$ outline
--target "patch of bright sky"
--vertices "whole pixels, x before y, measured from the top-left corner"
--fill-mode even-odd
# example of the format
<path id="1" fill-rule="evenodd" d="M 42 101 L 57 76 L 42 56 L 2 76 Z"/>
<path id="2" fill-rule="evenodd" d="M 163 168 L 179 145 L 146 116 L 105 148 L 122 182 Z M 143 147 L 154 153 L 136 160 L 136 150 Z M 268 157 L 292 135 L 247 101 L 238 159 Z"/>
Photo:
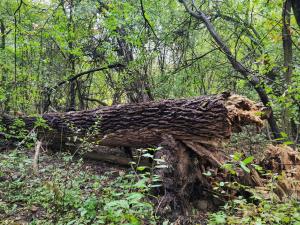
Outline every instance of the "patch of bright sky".
<path id="1" fill-rule="evenodd" d="M 37 3 L 41 3 L 48 4 L 48 6 L 51 2 L 51 0 L 31 0 L 32 2 Z"/>

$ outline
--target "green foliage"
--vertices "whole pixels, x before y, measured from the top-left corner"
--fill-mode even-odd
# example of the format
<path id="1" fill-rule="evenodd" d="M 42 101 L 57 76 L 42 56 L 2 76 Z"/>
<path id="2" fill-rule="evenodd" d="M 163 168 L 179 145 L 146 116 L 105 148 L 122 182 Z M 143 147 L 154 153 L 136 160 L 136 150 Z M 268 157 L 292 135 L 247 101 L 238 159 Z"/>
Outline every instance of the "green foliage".
<path id="1" fill-rule="evenodd" d="M 80 72 L 114 63 L 121 63 L 125 65 L 124 69 L 97 71 L 78 78 L 75 89 L 76 110 L 95 107 L 99 103 L 87 99 L 98 99 L 109 104 L 130 101 L 141 101 L 148 95 L 157 99 L 166 98 L 196 96 L 230 90 L 258 100 L 258 96 L 247 80 L 234 70 L 223 53 L 212 44 L 210 35 L 197 20 L 191 19 L 178 0 L 159 1 L 151 0 L 138 2 L 130 0 L 122 1 L 117 0 L 101 1 L 87 0 L 59 1 L 38 1 L 28 0 L 20 5 L 20 1 L 2 0 L 0 10 L 0 20 L 4 28 L 1 35 L 1 39 L 0 64 L 0 111 L 18 110 L 28 113 L 41 113 L 45 110 L 65 111 L 70 100 L 70 85 L 55 86 L 60 82 L 67 79 Z M 293 16 L 291 20 L 291 36 L 293 43 L 293 69 L 290 81 L 285 80 L 286 67 L 282 50 L 282 5 L 281 1 L 245 0 L 227 0 L 223 1 L 194 1 L 211 19 L 216 30 L 232 51 L 235 57 L 245 65 L 249 71 L 258 75 L 271 101 L 275 116 L 282 131 L 288 135 L 285 141 L 289 145 L 295 138 L 295 131 L 299 123 L 299 90 L 300 70 L 296 63 L 299 56 L 297 46 L 299 30 Z M 292 120 L 291 125 L 287 124 L 287 117 Z M 50 102 L 51 108 L 46 106 Z M 190 5 L 193 1 L 187 0 Z"/>
<path id="2" fill-rule="evenodd" d="M 300 225 L 300 206 L 299 202 L 291 200 L 284 202 L 276 202 L 268 200 L 262 200 L 257 204 L 247 202 L 244 198 L 240 198 L 226 203 L 222 210 L 215 213 L 210 214 L 208 224 L 212 225 L 221 224 L 234 224 L 255 225 L 272 224 L 276 225 L 287 224 Z"/>
<path id="3" fill-rule="evenodd" d="M 291 198 L 280 200 L 276 193 L 276 189 L 278 186 L 278 182 L 284 177 L 271 171 L 264 171 L 261 166 L 254 164 L 255 157 L 251 156 L 244 158 L 242 153 L 236 152 L 231 156 L 231 161 L 223 165 L 223 168 L 233 175 L 237 175 L 242 170 L 246 173 L 250 173 L 250 169 L 251 167 L 261 174 L 266 179 L 268 179 L 267 185 L 262 189 L 245 186 L 235 181 L 218 182 L 213 189 L 222 195 L 225 195 L 230 189 L 236 193 L 249 193 L 250 197 L 247 198 L 242 196 L 226 202 L 219 211 L 209 214 L 208 224 L 212 225 L 223 224 L 249 224 L 253 225 L 264 224 L 300 224 L 300 205 L 298 199 Z"/>
<path id="4" fill-rule="evenodd" d="M 89 109 L 99 106 L 98 103 L 116 104 L 124 102 L 141 102 L 149 99 L 178 98 L 217 93 L 227 90 L 259 100 L 254 87 L 231 66 L 222 50 L 218 48 L 201 22 L 190 17 L 178 0 L 159 1 L 155 0 L 134 1 L 130 0 L 108 0 L 104 1 L 86 0 L 61 1 L 57 0 L 46 1 L 26 0 L 20 1 L 0 0 L 0 112 L 10 113 L 16 111 L 21 111 L 27 114 L 38 114 L 51 111 L 65 111 L 71 100 L 71 89 L 69 81 L 62 85 L 57 85 L 81 72 L 117 63 L 125 64 L 124 68 L 103 70 L 85 74 L 75 81 L 75 110 Z M 65 165 L 72 164 L 75 172 L 67 172 L 63 169 L 45 166 L 45 177 L 38 178 L 29 176 L 31 159 L 16 150 L 7 156 L 2 156 L 0 175 L 6 177 L 7 172 L 12 178 L 7 182 L 0 182 L 0 195 L 4 194 L 7 201 L 0 200 L 0 210 L 8 216 L 18 212 L 20 202 L 41 208 L 43 219 L 36 218 L 33 224 L 70 223 L 68 224 L 92 223 L 97 220 L 103 223 L 114 223 L 142 224 L 145 216 L 149 222 L 153 222 L 153 206 L 146 201 L 150 187 L 160 187 L 159 177 L 154 175 L 153 169 L 166 167 L 162 159 L 155 159 L 151 167 L 146 167 L 136 163 L 131 164 L 133 172 L 122 176 L 114 181 L 108 179 L 109 175 L 88 178 L 83 174 L 79 173 L 81 164 L 73 165 L 73 156 L 65 156 Z M 287 145 L 295 146 L 299 143 L 300 105 L 299 29 L 292 15 L 290 28 L 293 51 L 291 65 L 292 71 L 290 79 L 286 79 L 287 67 L 284 62 L 287 57 L 283 51 L 282 16 L 283 1 L 249 0 L 196 1 L 188 0 L 189 5 L 193 3 L 207 14 L 215 29 L 226 43 L 236 59 L 243 63 L 247 70 L 259 77 L 267 94 L 281 132 L 280 141 Z M 247 132 L 233 137 L 231 145 L 236 149 L 243 145 L 243 154 L 233 153 L 230 161 L 222 167 L 234 175 L 242 171 L 247 174 L 253 169 L 263 172 L 261 167 L 255 164 L 255 158 L 266 143 L 266 137 L 271 135 L 267 129 L 262 136 Z M 38 116 L 34 130 L 28 132 L 22 119 L 17 119 L 8 129 L 0 124 L 0 131 L 6 139 L 14 138 L 20 141 L 18 147 L 33 147 L 36 140 L 36 129 L 50 129 L 43 119 Z M 68 124 L 75 135 L 69 138 L 71 142 L 79 143 L 83 154 L 99 143 L 88 138 L 98 132 L 97 125 L 91 127 L 86 138 L 80 135 L 81 129 Z M 277 220 L 271 221 L 272 213 L 266 209 L 269 214 L 265 216 L 260 212 L 256 215 L 257 221 L 246 216 L 248 223 L 288 223 L 284 216 L 292 216 L 292 209 Z M 212 215 L 211 221 L 219 224 L 230 221 L 234 215 L 223 211 Z M 142 157 L 152 159 L 155 149 L 140 149 L 138 157 L 138 162 Z M 219 181 L 216 188 L 221 191 L 232 185 L 241 185 Z M 290 203 L 279 203 L 278 208 L 272 204 L 270 209 L 281 214 L 280 207 L 288 207 Z M 239 206 L 253 206 L 242 201 L 229 210 L 235 210 Z M 270 187 L 280 175 L 271 175 Z M 261 201 L 257 209 L 271 203 Z M 209 170 L 204 176 L 213 176 Z"/>
<path id="5" fill-rule="evenodd" d="M 254 156 L 250 156 L 243 159 L 242 160 L 243 154 L 239 152 L 235 152 L 232 156 L 231 154 L 231 161 L 221 166 L 223 168 L 229 172 L 234 175 L 236 175 L 239 168 L 240 168 L 247 173 L 250 173 L 250 168 L 247 166 L 251 165 L 255 167 L 253 168 L 258 168 L 257 165 L 253 164 L 252 163 L 254 159 Z"/>
<path id="6" fill-rule="evenodd" d="M 47 120 L 45 120 L 41 117 L 40 116 L 36 116 L 36 119 L 34 123 L 34 128 L 40 128 L 47 129 L 47 130 L 51 129 L 48 125 L 46 121 Z"/>
<path id="7" fill-rule="evenodd" d="M 32 147 L 35 143 L 37 139 L 37 131 L 40 130 L 49 130 L 51 129 L 43 118 L 39 116 L 36 116 L 32 130 L 28 130 L 25 123 L 22 118 L 16 118 L 14 119 L 12 124 L 7 128 L 4 126 L 0 124 L 0 131 L 4 133 L 5 140 L 13 140 L 18 147 L 24 147 L 28 148 Z"/>
<path id="8" fill-rule="evenodd" d="M 38 176 L 34 176 L 31 171 L 32 159 L 20 151 L 15 150 L 7 154 L 0 154 L 0 179 L 1 177 L 0 186 L 1 197 L 0 206 L 0 220 L 5 224 L 10 224 L 22 210 L 30 209 L 33 218 L 29 224 L 137 224 L 155 224 L 156 219 L 153 212 L 153 205 L 149 200 L 149 189 L 151 185 L 151 176 L 147 173 L 142 173 L 137 176 L 136 172 L 130 173 L 120 172 L 118 176 L 111 172 L 107 172 L 100 175 L 92 171 L 82 171 L 88 167 L 81 160 L 75 161 L 72 156 L 68 155 L 57 154 L 51 162 L 49 157 L 45 155 L 41 156 L 40 164 L 44 165 L 40 170 Z"/>

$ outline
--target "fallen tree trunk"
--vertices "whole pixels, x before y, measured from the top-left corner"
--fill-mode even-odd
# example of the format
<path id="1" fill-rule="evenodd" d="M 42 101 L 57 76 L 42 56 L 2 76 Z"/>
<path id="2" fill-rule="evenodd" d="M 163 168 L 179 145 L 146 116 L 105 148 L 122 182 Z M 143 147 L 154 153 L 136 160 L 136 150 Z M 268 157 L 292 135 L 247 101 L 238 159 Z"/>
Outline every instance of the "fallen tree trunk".
<path id="1" fill-rule="evenodd" d="M 194 207 L 207 210 L 225 200 L 229 199 L 236 195 L 237 190 L 226 187 L 226 192 L 217 192 L 213 190 L 217 185 L 226 181 L 232 184 L 234 180 L 244 185 L 252 186 L 264 193 L 267 186 L 268 179 L 258 174 L 256 170 L 250 166 L 248 172 L 239 168 L 235 177 L 220 167 L 228 161 L 228 156 L 222 149 L 222 143 L 230 138 L 232 132 L 240 131 L 242 126 L 250 124 L 260 127 L 263 123 L 263 119 L 268 116 L 268 110 L 243 97 L 225 93 L 220 95 L 204 96 L 192 99 L 170 100 L 127 105 L 119 105 L 86 111 L 62 113 L 52 113 L 41 115 L 51 129 L 35 127 L 36 117 L 23 117 L 17 118 L 24 121 L 26 130 L 36 129 L 40 138 L 56 148 L 71 146 L 72 150 L 83 149 L 84 157 L 112 162 L 122 165 L 127 165 L 132 159 L 125 154 L 126 147 L 134 147 L 161 146 L 161 150 L 155 153 L 155 158 L 163 159 L 166 166 L 161 167 L 154 172 L 161 177 L 163 188 L 159 190 L 160 197 L 157 212 L 169 214 L 168 209 L 171 209 L 172 215 L 189 214 Z M 280 147 L 268 147 L 267 155 L 260 164 L 266 169 L 270 169 L 276 172 L 286 174 L 286 178 L 277 183 L 276 192 L 280 198 L 293 195 L 299 196 L 300 175 L 294 171 L 299 170 L 298 166 L 300 158 L 292 149 Z M 3 115 L 1 119 L 2 125 L 7 131 L 0 133 L 0 137 L 5 138 L 8 131 L 13 128 L 16 118 Z M 121 150 L 111 146 L 125 146 Z M 98 149 L 101 145 L 110 147 Z M 85 151 L 87 149 L 96 150 L 93 152 Z"/>
<path id="2" fill-rule="evenodd" d="M 211 197 L 212 183 L 211 178 L 202 174 L 208 171 L 213 171 L 215 181 L 228 178 L 224 171 L 219 173 L 221 165 L 226 162 L 227 156 L 221 149 L 222 143 L 230 138 L 232 132 L 240 131 L 242 126 L 251 124 L 260 127 L 263 123 L 263 119 L 267 117 L 268 111 L 246 98 L 228 93 L 217 95 L 204 96 L 192 99 L 169 100 L 125 105 L 118 105 L 85 111 L 62 113 L 52 113 L 41 115 L 51 129 L 36 127 L 39 137 L 49 141 L 49 145 L 59 148 L 68 146 L 81 145 L 84 149 L 87 142 L 89 149 L 99 145 L 133 147 L 163 146 L 162 150 L 156 153 L 156 158 L 163 158 L 168 168 L 155 171 L 161 176 L 164 192 L 160 206 L 164 209 L 166 205 L 172 205 L 174 212 L 180 211 L 188 214 L 194 203 L 201 199 Z M 237 179 L 246 185 L 259 186 L 263 183 L 257 173 L 253 170 L 251 174 L 242 173 Z M 36 117 L 21 117 L 25 124 L 26 129 L 30 130 L 35 127 Z M 16 119 L 8 116 L 1 116 L 2 124 L 8 131 Z M 118 161 L 116 157 L 105 157 L 102 153 L 99 157 L 109 161 Z M 121 164 L 126 164 L 129 159 L 120 159 Z M 89 153 L 91 157 L 100 158 L 96 155 Z"/>
<path id="3" fill-rule="evenodd" d="M 39 136 L 43 137 L 43 140 L 49 140 L 51 145 L 61 146 L 75 137 L 85 138 L 85 141 L 95 141 L 98 145 L 113 146 L 119 146 L 142 147 L 146 146 L 157 145 L 161 143 L 163 135 L 171 135 L 177 140 L 189 141 L 217 146 L 230 137 L 233 130 L 239 130 L 243 125 L 250 124 L 262 125 L 261 115 L 256 114 L 262 109 L 251 101 L 240 96 L 224 93 L 220 95 L 203 96 L 194 99 L 166 100 L 158 102 L 150 102 L 137 104 L 119 105 L 108 107 L 102 107 L 98 109 L 85 111 L 62 113 L 49 113 L 41 116 L 46 122 L 51 129 L 46 129 L 38 128 Z M 31 130 L 35 125 L 36 117 L 18 117 L 24 121 L 26 129 Z M 9 130 L 16 119 L 8 116 L 1 116 L 2 124 Z M 76 138 L 77 142 L 81 138 Z"/>

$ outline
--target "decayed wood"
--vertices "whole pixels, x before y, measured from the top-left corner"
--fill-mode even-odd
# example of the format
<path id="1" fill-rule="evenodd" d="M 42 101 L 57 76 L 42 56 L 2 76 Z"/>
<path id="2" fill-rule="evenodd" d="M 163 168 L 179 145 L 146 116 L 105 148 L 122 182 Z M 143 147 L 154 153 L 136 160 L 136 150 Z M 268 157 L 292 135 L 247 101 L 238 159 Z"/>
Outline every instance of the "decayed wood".
<path id="1" fill-rule="evenodd" d="M 217 193 L 213 191 L 214 184 L 234 180 L 240 183 L 263 189 L 267 181 L 256 172 L 253 168 L 249 168 L 251 173 L 240 170 L 235 178 L 220 167 L 228 160 L 228 156 L 222 151 L 221 144 L 228 139 L 233 132 L 241 130 L 242 126 L 252 124 L 262 127 L 263 121 L 268 115 L 268 110 L 241 96 L 226 93 L 218 95 L 204 96 L 192 99 L 168 100 L 136 104 L 111 106 L 92 110 L 76 112 L 43 114 L 42 117 L 51 129 L 35 128 L 43 142 L 48 141 L 59 148 L 68 146 L 91 150 L 98 148 L 97 152 L 83 151 L 83 156 L 87 158 L 98 159 L 127 166 L 132 159 L 121 151 L 114 151 L 110 148 L 98 149 L 102 145 L 107 146 L 142 147 L 156 145 L 160 145 L 162 150 L 155 152 L 155 158 L 163 159 L 166 166 L 155 171 L 162 179 L 163 191 L 157 211 L 163 214 L 165 209 L 171 208 L 173 213 L 180 212 L 188 215 L 192 208 L 204 201 L 216 201 L 214 197 Z M 292 180 L 295 176 L 299 182 L 299 174 L 294 172 L 300 157 L 290 149 L 283 151 L 276 148 L 271 148 L 262 165 L 267 169 L 269 165 L 274 171 L 285 170 L 287 178 L 278 183 L 276 191 L 281 198 L 288 195 L 300 193 L 298 189 L 295 193 Z M 20 117 L 25 122 L 27 130 L 33 130 L 36 117 Z M 1 116 L 2 124 L 9 130 L 15 119 L 7 116 Z M 220 199 L 230 199 L 236 190 L 228 190 L 227 194 L 221 194 Z M 210 172 L 211 176 L 205 176 L 206 172 Z M 5 132 L 1 136 L 6 137 Z"/>
<path id="2" fill-rule="evenodd" d="M 229 139 L 233 130 L 239 130 L 241 126 L 248 124 L 262 125 L 261 115 L 256 114 L 260 108 L 251 101 L 240 96 L 225 93 L 218 95 L 203 96 L 193 99 L 167 100 L 156 102 L 151 102 L 136 104 L 118 105 L 107 107 L 103 107 L 93 110 L 63 113 L 50 113 L 41 115 L 51 129 L 38 129 L 39 135 L 53 144 L 59 146 L 69 141 L 71 137 L 85 137 L 85 141 L 95 141 L 98 145 L 115 146 L 121 146 L 142 147 L 152 145 L 158 145 L 162 140 L 162 135 L 171 135 L 177 140 L 189 141 L 196 143 L 203 143 L 211 145 L 218 145 L 224 140 Z M 28 130 L 32 129 L 36 120 L 36 117 L 20 117 L 25 123 Z M 14 119 L 6 116 L 2 116 L 2 124 L 8 128 L 13 123 Z M 77 143 L 81 138 L 76 138 Z"/>

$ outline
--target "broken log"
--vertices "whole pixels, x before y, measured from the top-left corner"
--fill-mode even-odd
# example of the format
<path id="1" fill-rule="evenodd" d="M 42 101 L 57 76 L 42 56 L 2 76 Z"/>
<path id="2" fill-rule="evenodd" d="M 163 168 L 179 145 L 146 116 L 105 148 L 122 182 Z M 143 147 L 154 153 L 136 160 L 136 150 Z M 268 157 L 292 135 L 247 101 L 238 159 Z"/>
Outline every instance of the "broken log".
<path id="1" fill-rule="evenodd" d="M 117 105 L 84 111 L 61 113 L 48 113 L 41 116 L 46 122 L 51 129 L 38 128 L 39 137 L 49 141 L 49 145 L 60 147 L 71 140 L 75 136 L 77 141 L 84 137 L 86 141 L 93 141 L 100 145 L 109 146 L 118 146 L 141 147 L 159 145 L 162 141 L 162 135 L 170 135 L 176 139 L 195 143 L 199 143 L 217 146 L 230 138 L 232 131 L 240 130 L 242 126 L 249 124 L 262 125 L 262 120 L 261 107 L 248 99 L 237 95 L 232 95 L 228 93 L 217 95 L 203 96 L 192 99 L 166 100 L 156 102 L 151 102 L 135 104 Z M 24 121 L 26 130 L 31 130 L 35 125 L 36 117 L 18 117 Z M 16 119 L 3 115 L 0 120 L 8 131 Z"/>
<path id="2" fill-rule="evenodd" d="M 210 198 L 213 194 L 209 191 L 213 188 L 211 178 L 203 175 L 206 171 L 213 171 L 214 179 L 218 181 L 228 178 L 224 172 L 220 172 L 220 166 L 225 163 L 228 157 L 222 150 L 221 145 L 230 138 L 232 132 L 240 131 L 242 126 L 251 124 L 261 128 L 263 124 L 263 119 L 267 117 L 268 110 L 260 105 L 244 97 L 227 93 L 216 95 L 203 96 L 191 99 L 166 100 L 134 104 L 107 106 L 92 110 L 62 113 L 49 113 L 41 116 L 46 122 L 50 129 L 38 127 L 36 129 L 40 138 L 49 142 L 48 146 L 55 146 L 59 149 L 66 146 L 83 145 L 87 143 L 92 143 L 88 146 L 132 147 L 136 148 L 154 146 L 163 146 L 162 150 L 158 151 L 155 157 L 164 159 L 167 168 L 155 172 L 160 175 L 165 193 L 160 205 L 163 209 L 167 205 L 174 207 L 174 213 L 178 210 L 187 215 L 195 202 L 204 198 Z M 258 175 L 253 171 L 255 176 L 243 173 L 238 179 L 244 184 L 255 186 L 262 183 Z M 26 130 L 32 130 L 35 126 L 36 117 L 18 117 L 25 122 Z M 5 115 L 0 118 L 2 125 L 8 131 L 16 119 Z M 116 161 L 115 158 L 108 157 L 108 160 Z M 123 165 L 128 162 L 121 159 Z M 94 154 L 89 156 L 97 158 Z"/>

